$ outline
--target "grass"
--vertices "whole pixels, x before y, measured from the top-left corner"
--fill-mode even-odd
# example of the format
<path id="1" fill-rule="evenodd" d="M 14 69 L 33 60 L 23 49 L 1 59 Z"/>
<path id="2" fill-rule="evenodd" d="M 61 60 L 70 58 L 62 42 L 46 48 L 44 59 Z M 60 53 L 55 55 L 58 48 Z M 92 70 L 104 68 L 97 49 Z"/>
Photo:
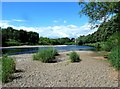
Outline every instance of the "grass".
<path id="1" fill-rule="evenodd" d="M 103 56 L 104 58 L 108 58 L 109 52 L 105 51 L 98 51 L 97 53 L 96 51 L 96 56 Z"/>
<path id="2" fill-rule="evenodd" d="M 81 61 L 79 55 L 75 52 L 74 51 L 69 54 L 69 55 L 71 62 L 77 62 Z"/>
<path id="3" fill-rule="evenodd" d="M 54 60 L 56 55 L 58 55 L 58 53 L 56 49 L 52 48 L 50 48 L 42 50 L 37 53 L 33 55 L 33 60 L 38 60 L 44 63 L 48 63 L 53 61 Z"/>
<path id="4" fill-rule="evenodd" d="M 5 55 L 0 59 L 0 63 L 2 66 L 2 70 L 0 71 L 1 75 L 0 77 L 3 83 L 9 82 L 11 79 L 12 75 L 15 71 L 15 67 L 16 67 L 15 61 L 11 58 Z"/>
<path id="5" fill-rule="evenodd" d="M 112 52 L 108 55 L 108 58 L 113 67 L 114 67 L 118 70 L 120 70 L 120 54 L 119 56 L 120 50 L 120 46 L 114 48 L 110 51 Z"/>

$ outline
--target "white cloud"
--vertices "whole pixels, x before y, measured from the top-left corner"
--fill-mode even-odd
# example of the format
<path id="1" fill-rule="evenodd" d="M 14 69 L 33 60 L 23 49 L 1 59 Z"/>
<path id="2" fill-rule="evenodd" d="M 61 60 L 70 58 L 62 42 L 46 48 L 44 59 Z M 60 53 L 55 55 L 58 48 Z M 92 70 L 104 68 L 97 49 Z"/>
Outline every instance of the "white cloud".
<path id="1" fill-rule="evenodd" d="M 16 19 L 12 19 L 12 21 L 17 22 L 25 22 L 25 20 Z"/>
<path id="2" fill-rule="evenodd" d="M 60 22 L 57 20 L 52 21 L 55 23 Z"/>
<path id="3" fill-rule="evenodd" d="M 65 21 L 64 19 L 63 23 L 67 23 L 66 19 Z"/>
<path id="4" fill-rule="evenodd" d="M 91 25 L 87 23 L 81 26 L 71 25 L 65 25 L 67 26 L 63 25 L 55 26 L 39 27 L 35 27 L 37 28 L 31 27 L 19 26 L 15 26 L 8 23 L 10 22 L 5 21 L 7 22 L 3 21 L 5 22 L 0 23 L 0 25 L 3 29 L 4 28 L 10 27 L 8 26 L 15 28 L 13 29 L 18 29 L 18 30 L 22 29 L 27 31 L 31 31 L 38 32 L 40 36 L 54 38 L 68 37 L 73 38 L 71 37 L 75 37 L 75 38 L 81 35 L 87 35 L 92 33 L 96 31 L 98 29 L 96 28 L 97 29 L 92 29 L 91 31 L 90 26 Z"/>

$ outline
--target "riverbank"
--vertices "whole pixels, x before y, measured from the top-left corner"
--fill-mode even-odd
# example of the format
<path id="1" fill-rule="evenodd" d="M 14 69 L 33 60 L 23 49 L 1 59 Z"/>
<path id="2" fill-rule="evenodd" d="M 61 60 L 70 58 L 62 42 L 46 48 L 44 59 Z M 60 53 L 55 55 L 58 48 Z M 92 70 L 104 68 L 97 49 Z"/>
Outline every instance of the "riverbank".
<path id="1" fill-rule="evenodd" d="M 34 47 L 32 48 L 37 47 L 57 47 L 64 46 L 68 46 L 66 45 L 25 45 L 21 46 L 14 46 L 4 47 L 0 47 L 0 49 L 3 48 L 31 48 Z"/>
<path id="2" fill-rule="evenodd" d="M 102 57 L 96 56 L 96 53 L 92 51 L 75 51 L 79 54 L 82 61 L 77 63 L 70 63 L 70 61 L 68 61 L 69 58 L 67 54 L 71 52 L 72 51 L 67 51 L 69 52 L 60 52 L 60 55 L 55 58 L 60 61 L 56 62 L 58 63 L 42 63 L 39 61 L 33 61 L 32 59 L 32 55 L 34 54 L 26 54 L 16 55 L 10 56 L 16 59 L 16 63 L 17 71 L 14 75 L 13 81 L 5 84 L 4 83 L 3 87 L 118 87 L 118 72 L 112 67 L 111 67 L 109 63 L 104 60 L 107 60 Z"/>

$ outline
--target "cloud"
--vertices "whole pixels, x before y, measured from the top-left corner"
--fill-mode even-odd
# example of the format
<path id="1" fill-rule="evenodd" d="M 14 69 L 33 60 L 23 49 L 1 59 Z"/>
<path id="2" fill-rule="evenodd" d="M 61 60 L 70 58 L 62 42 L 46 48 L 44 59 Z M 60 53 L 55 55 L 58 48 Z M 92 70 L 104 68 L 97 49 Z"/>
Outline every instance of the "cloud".
<path id="1" fill-rule="evenodd" d="M 65 20 L 57 19 L 59 20 L 55 20 L 52 22 L 57 23 L 64 23 L 64 24 L 68 22 Z"/>
<path id="2" fill-rule="evenodd" d="M 66 19 L 65 21 L 64 19 L 63 23 L 67 23 Z"/>
<path id="3" fill-rule="evenodd" d="M 55 23 L 60 22 L 57 20 L 52 21 Z"/>
<path id="4" fill-rule="evenodd" d="M 92 33 L 96 31 L 98 29 L 96 28 L 91 30 L 90 28 L 90 24 L 87 23 L 81 26 L 77 26 L 72 24 L 70 25 L 65 25 L 53 26 L 41 27 L 37 27 L 33 28 L 35 27 L 31 27 L 19 26 L 20 27 L 12 25 L 8 22 L 6 21 L 7 22 L 3 21 L 5 22 L 0 23 L 0 25 L 2 28 L 13 27 L 14 29 L 18 29 L 18 30 L 22 29 L 28 31 L 33 31 L 39 33 L 39 36 L 47 37 L 52 38 L 56 38 L 67 37 L 72 38 L 72 37 L 76 38 L 81 35 L 87 35 Z"/>
<path id="5" fill-rule="evenodd" d="M 12 21 L 17 22 L 25 22 L 25 20 L 16 19 L 12 19 Z"/>

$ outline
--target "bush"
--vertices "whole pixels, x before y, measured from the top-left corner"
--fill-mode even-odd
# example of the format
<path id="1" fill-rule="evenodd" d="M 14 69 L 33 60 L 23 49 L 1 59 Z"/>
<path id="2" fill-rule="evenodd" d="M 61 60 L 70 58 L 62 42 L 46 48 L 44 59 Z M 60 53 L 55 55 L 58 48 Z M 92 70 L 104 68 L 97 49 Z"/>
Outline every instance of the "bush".
<path id="1" fill-rule="evenodd" d="M 98 51 L 102 48 L 101 47 L 100 43 L 96 43 L 95 46 L 97 51 Z"/>
<path id="2" fill-rule="evenodd" d="M 0 60 L 0 61 L 2 64 L 2 82 L 4 83 L 9 81 L 12 75 L 12 73 L 16 72 L 15 71 L 15 67 L 16 67 L 15 61 L 11 58 L 5 55 L 6 56 L 3 56 Z"/>
<path id="3" fill-rule="evenodd" d="M 20 42 L 19 42 L 15 40 L 11 39 L 5 43 L 7 44 L 5 45 L 10 46 L 17 46 L 21 45 Z"/>
<path id="4" fill-rule="evenodd" d="M 102 47 L 103 50 L 107 51 L 111 51 L 112 48 L 117 46 L 118 44 L 119 46 L 118 42 L 118 38 L 120 34 L 120 33 L 114 33 L 105 43 Z M 119 35 L 118 36 L 118 34 L 119 34 Z"/>
<path id="5" fill-rule="evenodd" d="M 120 50 L 120 46 L 118 47 L 118 46 L 112 49 L 110 54 L 108 56 L 110 63 L 111 61 L 112 66 L 119 70 L 120 70 L 120 54 L 119 56 Z"/>
<path id="6" fill-rule="evenodd" d="M 78 54 L 76 52 L 72 52 L 69 54 L 71 62 L 77 62 L 81 61 Z"/>
<path id="7" fill-rule="evenodd" d="M 49 49 L 45 49 L 40 51 L 34 55 L 33 56 L 33 60 L 40 60 L 42 62 L 47 63 L 52 62 L 55 58 L 56 55 L 58 55 L 58 53 L 56 49 L 52 48 L 47 48 Z"/>

